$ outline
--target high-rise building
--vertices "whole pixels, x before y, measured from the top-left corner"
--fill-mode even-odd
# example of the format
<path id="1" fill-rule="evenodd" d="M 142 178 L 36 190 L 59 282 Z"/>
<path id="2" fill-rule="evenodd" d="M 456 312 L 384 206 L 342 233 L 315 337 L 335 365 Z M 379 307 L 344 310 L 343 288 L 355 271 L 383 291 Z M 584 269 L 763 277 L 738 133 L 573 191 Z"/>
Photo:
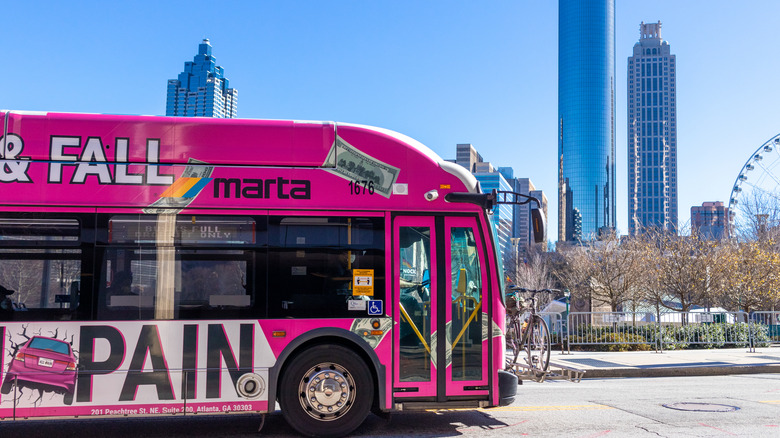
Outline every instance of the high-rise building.
<path id="1" fill-rule="evenodd" d="M 720 201 L 714 202 L 705 202 L 700 206 L 695 206 L 691 207 L 691 220 L 692 232 L 697 234 L 701 238 L 711 240 L 720 240 L 729 237 L 729 223 L 728 208 Z"/>
<path id="2" fill-rule="evenodd" d="M 593 240 L 603 231 L 616 229 L 615 140 L 615 0 L 559 0 L 558 129 L 558 161 L 559 179 L 558 214 L 558 241 Z"/>
<path id="3" fill-rule="evenodd" d="M 653 228 L 677 232 L 678 222 L 677 157 L 675 55 L 671 54 L 669 43 L 663 40 L 661 34 L 661 21 L 657 23 L 640 23 L 640 40 L 634 45 L 633 56 L 628 58 L 628 100 L 627 104 L 628 162 L 628 205 L 629 235 L 635 235 L 644 228 Z"/>
<path id="4" fill-rule="evenodd" d="M 167 89 L 166 116 L 194 116 L 224 118 L 237 118 L 238 91 L 229 87 L 229 81 L 224 76 L 223 68 L 216 65 L 216 59 L 212 54 L 212 47 L 208 39 L 204 39 L 199 46 L 198 54 L 194 58 L 192 62 L 185 62 L 184 71 L 178 75 L 178 79 L 169 79 Z"/>

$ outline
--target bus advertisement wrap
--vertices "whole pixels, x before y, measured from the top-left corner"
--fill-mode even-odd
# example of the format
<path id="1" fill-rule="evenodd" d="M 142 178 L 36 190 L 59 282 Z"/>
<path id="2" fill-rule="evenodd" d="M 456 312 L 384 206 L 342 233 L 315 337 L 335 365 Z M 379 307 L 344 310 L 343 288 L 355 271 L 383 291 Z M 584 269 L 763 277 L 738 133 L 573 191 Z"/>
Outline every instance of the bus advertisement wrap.
<path id="1" fill-rule="evenodd" d="M 2 362 L 4 374 L 0 402 L 0 418 L 12 417 L 14 399 L 16 403 L 16 416 L 85 415 L 119 415 L 169 413 L 200 412 L 262 411 L 267 408 L 267 393 L 260 389 L 253 398 L 241 397 L 236 388 L 243 375 L 256 375 L 261 387 L 267 388 L 268 370 L 275 358 L 257 322 L 221 321 L 182 322 L 178 321 L 151 321 L 146 323 L 118 322 L 99 324 L 8 324 L 0 329 L 5 331 Z M 72 352 L 72 364 L 62 364 L 71 369 L 70 373 L 62 369 L 60 357 L 47 362 L 48 357 L 55 355 L 51 348 L 31 349 L 39 338 L 54 344 L 67 344 Z"/>
<path id="2" fill-rule="evenodd" d="M 98 416 L 248 412 L 265 412 L 268 408 L 268 372 L 287 345 L 286 339 L 266 338 L 273 330 L 263 330 L 257 321 L 149 321 L 143 324 L 123 322 L 76 324 L 8 324 L 0 327 L 3 351 L 0 396 L 0 418 L 44 416 Z M 372 349 L 377 349 L 390 330 L 391 321 L 386 319 L 364 319 L 343 322 L 338 325 L 364 339 Z M 316 328 L 302 329 L 300 322 L 297 327 L 288 327 L 291 334 Z M 241 384 L 251 380 L 251 386 Z"/>

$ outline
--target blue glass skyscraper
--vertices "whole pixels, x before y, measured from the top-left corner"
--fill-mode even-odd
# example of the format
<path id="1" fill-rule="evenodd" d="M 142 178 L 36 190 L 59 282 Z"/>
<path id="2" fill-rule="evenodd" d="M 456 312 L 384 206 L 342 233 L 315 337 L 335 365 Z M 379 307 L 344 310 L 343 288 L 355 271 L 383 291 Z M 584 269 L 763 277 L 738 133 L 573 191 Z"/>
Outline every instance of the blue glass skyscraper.
<path id="1" fill-rule="evenodd" d="M 224 76 L 223 68 L 216 65 L 216 59 L 212 54 L 212 47 L 208 39 L 204 39 L 199 46 L 198 54 L 194 58 L 192 62 L 185 62 L 184 71 L 178 75 L 178 79 L 169 79 L 167 89 L 166 116 L 195 116 L 225 118 L 237 118 L 238 91 L 229 87 L 229 81 Z"/>
<path id="2" fill-rule="evenodd" d="M 559 71 L 558 96 L 559 117 L 558 122 L 559 221 L 558 241 L 594 240 L 603 230 L 615 230 L 616 224 L 615 158 L 615 0 L 559 0 Z"/>

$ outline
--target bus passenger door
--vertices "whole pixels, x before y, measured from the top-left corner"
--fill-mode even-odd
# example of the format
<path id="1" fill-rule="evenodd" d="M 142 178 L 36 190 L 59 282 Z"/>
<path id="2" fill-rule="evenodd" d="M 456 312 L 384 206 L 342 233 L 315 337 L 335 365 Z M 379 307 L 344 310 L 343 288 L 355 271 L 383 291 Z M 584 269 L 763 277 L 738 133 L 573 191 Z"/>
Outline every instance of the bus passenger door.
<path id="1" fill-rule="evenodd" d="M 436 395 L 437 370 L 437 320 L 436 316 L 437 298 L 434 292 L 437 288 L 437 276 L 432 274 L 436 266 L 436 244 L 435 221 L 433 217 L 396 217 L 393 226 L 393 293 L 395 330 L 393 335 L 394 345 L 393 389 L 394 397 L 432 397 Z"/>
<path id="2" fill-rule="evenodd" d="M 446 396 L 451 397 L 462 396 L 478 398 L 478 396 L 488 394 L 488 337 L 489 320 L 487 310 L 487 281 L 485 267 L 485 255 L 476 219 L 472 217 L 446 217 L 445 221 L 444 246 L 444 261 L 445 269 L 448 274 L 443 280 L 446 300 L 444 320 L 446 347 Z"/>
<path id="3" fill-rule="evenodd" d="M 395 398 L 410 399 L 421 398 L 430 402 L 443 402 L 456 397 L 462 399 L 479 399 L 488 395 L 488 316 L 485 304 L 486 291 L 485 254 L 475 217 L 436 217 L 395 217 L 393 228 L 393 273 L 394 318 L 396 322 L 394 338 L 395 349 L 393 391 Z"/>

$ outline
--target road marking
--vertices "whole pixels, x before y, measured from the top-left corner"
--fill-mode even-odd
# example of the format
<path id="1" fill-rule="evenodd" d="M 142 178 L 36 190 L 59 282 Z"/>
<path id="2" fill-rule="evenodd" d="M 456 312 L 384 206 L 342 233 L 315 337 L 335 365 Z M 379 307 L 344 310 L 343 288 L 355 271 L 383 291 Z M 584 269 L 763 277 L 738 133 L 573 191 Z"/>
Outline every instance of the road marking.
<path id="1" fill-rule="evenodd" d="M 724 433 L 730 435 L 736 436 L 736 434 L 730 432 L 723 429 L 718 428 L 704 423 L 698 423 L 702 426 L 710 428 Z"/>
<path id="2" fill-rule="evenodd" d="M 767 400 L 763 401 L 760 401 L 760 403 L 778 404 L 780 404 L 780 400 Z"/>
<path id="3" fill-rule="evenodd" d="M 428 410 L 428 412 L 454 412 L 471 411 L 488 413 L 495 412 L 516 412 L 539 411 L 551 411 L 574 410 L 597 410 L 614 409 L 613 407 L 602 405 L 562 405 L 558 406 L 514 406 L 487 408 L 468 408 L 446 409 L 436 409 Z"/>
<path id="4" fill-rule="evenodd" d="M 611 433 L 611 430 L 607 430 L 599 432 L 593 434 L 582 438 L 594 438 L 606 435 L 607 434 Z"/>
<path id="5" fill-rule="evenodd" d="M 486 409 L 483 409 L 484 412 L 509 411 L 550 411 L 573 410 L 593 410 L 614 409 L 613 407 L 602 405 L 560 405 L 558 406 L 536 406 L 502 407 Z"/>

